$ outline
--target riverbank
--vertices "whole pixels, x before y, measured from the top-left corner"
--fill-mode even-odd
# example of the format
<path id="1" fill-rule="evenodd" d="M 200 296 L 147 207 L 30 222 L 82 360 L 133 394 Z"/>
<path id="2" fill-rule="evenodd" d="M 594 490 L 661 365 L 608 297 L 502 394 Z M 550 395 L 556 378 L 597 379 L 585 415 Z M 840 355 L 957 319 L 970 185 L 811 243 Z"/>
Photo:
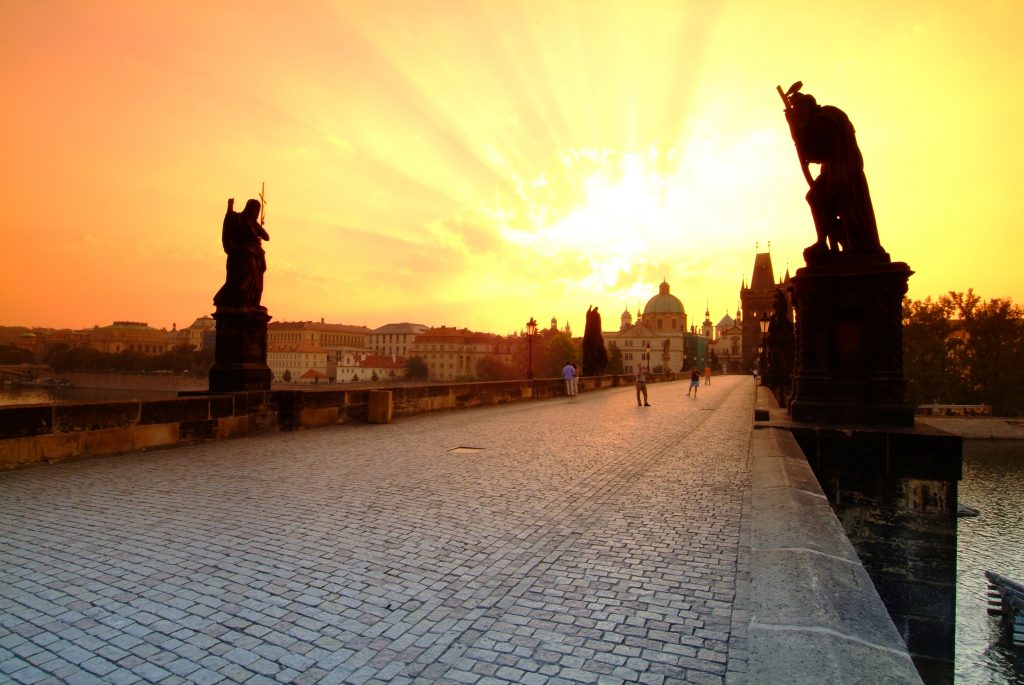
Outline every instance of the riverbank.
<path id="1" fill-rule="evenodd" d="M 923 417 L 919 416 L 915 419 L 917 424 L 932 427 L 970 440 L 1017 440 L 1024 441 L 1024 418 L 1014 417 Z"/>

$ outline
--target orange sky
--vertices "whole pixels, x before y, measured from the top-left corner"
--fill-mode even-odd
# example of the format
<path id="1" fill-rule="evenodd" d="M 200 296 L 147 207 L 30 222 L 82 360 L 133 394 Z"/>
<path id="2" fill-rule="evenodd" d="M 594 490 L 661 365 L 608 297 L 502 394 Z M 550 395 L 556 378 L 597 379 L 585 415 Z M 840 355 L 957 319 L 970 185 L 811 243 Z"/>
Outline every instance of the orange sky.
<path id="1" fill-rule="evenodd" d="M 805 91 L 846 111 L 857 129 L 884 248 L 913 269 L 909 292 L 914 299 L 972 287 L 982 296 L 1024 300 L 1020 273 L 1024 203 L 1014 201 L 1021 185 L 1024 51 L 1019 35 L 1024 9 L 1018 2 L 859 2 L 855 3 L 545 0 L 254 2 L 0 0 L 0 246 L 0 324 L 81 327 L 127 319 L 169 328 L 210 313 L 224 270 L 219 234 L 226 198 L 248 199 L 267 183 L 268 270 L 263 301 L 275 320 L 316 319 L 374 327 L 399 320 L 504 333 L 556 316 L 581 335 L 587 306 L 600 305 L 606 330 L 617 328 L 618 314 L 653 296 L 664 277 L 697 324 L 709 302 L 713 321 L 736 310 L 740 283 L 751 275 L 756 243 L 770 247 L 777 270 L 803 267 L 801 252 L 815 239 L 805 189 L 775 87 L 802 79 Z"/>

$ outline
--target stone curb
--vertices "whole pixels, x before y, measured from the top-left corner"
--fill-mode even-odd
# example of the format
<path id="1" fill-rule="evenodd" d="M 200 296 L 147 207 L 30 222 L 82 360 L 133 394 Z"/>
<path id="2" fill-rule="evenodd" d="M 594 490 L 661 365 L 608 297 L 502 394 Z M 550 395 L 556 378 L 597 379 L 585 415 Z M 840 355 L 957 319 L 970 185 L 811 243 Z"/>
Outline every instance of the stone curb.
<path id="1" fill-rule="evenodd" d="M 787 430 L 755 424 L 750 451 L 751 481 L 749 683 L 769 683 L 859 685 L 890 683 L 921 685 L 922 681 L 901 638 L 882 601 L 833 512 L 793 435 Z M 757 408 L 769 405 L 768 391 L 758 387 Z"/>

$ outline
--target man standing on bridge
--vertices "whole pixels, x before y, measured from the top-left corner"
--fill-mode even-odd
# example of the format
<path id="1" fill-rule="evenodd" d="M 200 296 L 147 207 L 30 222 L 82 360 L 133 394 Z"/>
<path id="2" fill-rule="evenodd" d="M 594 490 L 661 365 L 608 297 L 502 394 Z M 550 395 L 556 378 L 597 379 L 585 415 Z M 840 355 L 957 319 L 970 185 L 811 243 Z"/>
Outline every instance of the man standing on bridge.
<path id="1" fill-rule="evenodd" d="M 637 366 L 636 381 L 636 390 L 638 406 L 651 406 L 648 402 L 647 379 L 648 372 L 646 367 L 643 363 Z M 643 401 L 641 404 L 641 393 L 643 397 Z"/>
<path id="2" fill-rule="evenodd" d="M 573 396 L 576 394 L 575 389 L 576 368 L 571 361 L 567 361 L 566 365 L 562 368 L 562 374 L 565 381 L 567 396 Z"/>

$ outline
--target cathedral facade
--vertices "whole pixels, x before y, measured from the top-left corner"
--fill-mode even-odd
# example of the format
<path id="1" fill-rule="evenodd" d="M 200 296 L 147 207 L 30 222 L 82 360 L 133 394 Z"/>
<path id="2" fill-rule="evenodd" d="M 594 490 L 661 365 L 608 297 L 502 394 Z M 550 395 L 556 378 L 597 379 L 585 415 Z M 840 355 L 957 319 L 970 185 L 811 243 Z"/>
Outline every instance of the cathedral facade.
<path id="1" fill-rule="evenodd" d="M 671 293 L 668 281 L 662 281 L 658 294 L 650 298 L 635 322 L 628 308 L 621 314 L 619 331 L 603 332 L 604 341 L 610 352 L 612 346 L 617 347 L 622 355 L 623 371 L 626 375 L 636 373 L 638 366 L 642 363 L 655 372 L 677 371 L 684 367 L 686 358 L 692 358 L 701 353 L 691 338 L 698 337 L 688 333 L 687 314 L 681 301 Z"/>

